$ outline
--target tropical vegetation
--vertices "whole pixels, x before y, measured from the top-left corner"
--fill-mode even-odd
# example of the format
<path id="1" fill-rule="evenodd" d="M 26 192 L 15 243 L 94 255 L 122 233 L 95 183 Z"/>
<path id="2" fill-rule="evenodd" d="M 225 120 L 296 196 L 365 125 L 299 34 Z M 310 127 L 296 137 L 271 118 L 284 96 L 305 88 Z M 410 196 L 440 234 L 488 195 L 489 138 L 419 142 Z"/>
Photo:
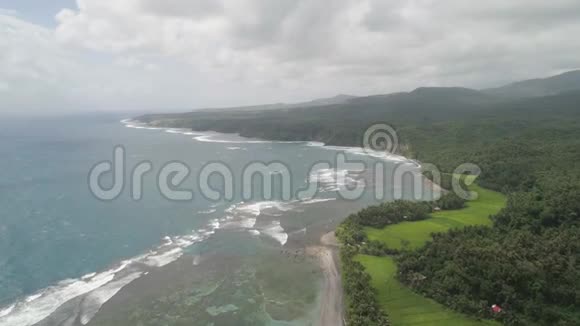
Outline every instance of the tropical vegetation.
<path id="1" fill-rule="evenodd" d="M 580 325 L 580 72 L 571 72 L 564 75 L 533 82 L 533 92 L 522 91 L 527 82 L 489 90 L 474 90 L 462 88 L 420 88 L 411 92 L 356 98 L 328 105 L 264 111 L 233 110 L 193 112 L 175 115 L 152 115 L 141 117 L 142 121 L 163 125 L 241 134 L 245 136 L 279 140 L 321 141 L 331 145 L 360 146 L 366 129 L 376 123 L 387 123 L 398 129 L 399 153 L 425 163 L 431 163 L 450 176 L 461 163 L 475 163 L 482 169 L 477 183 L 481 190 L 494 190 L 508 196 L 501 206 L 494 204 L 473 209 L 475 203 L 465 203 L 451 195 L 446 195 L 437 203 L 396 202 L 367 209 L 349 217 L 337 232 L 343 244 L 343 270 L 348 301 L 348 316 L 350 325 L 386 325 L 386 315 L 398 316 L 397 306 L 380 304 L 384 299 L 377 290 L 378 279 L 367 276 L 365 266 L 369 268 L 383 261 L 387 270 L 394 271 L 389 259 L 396 256 L 396 279 L 408 289 L 460 313 L 477 318 L 494 319 L 506 325 Z M 385 241 L 387 230 L 403 231 L 410 223 L 419 230 L 416 237 Z M 441 185 L 449 190 L 449 177 L 442 179 Z M 450 214 L 445 221 L 439 214 Z M 386 280 L 393 272 L 380 276 Z M 435 207 L 443 210 L 433 213 Z"/>

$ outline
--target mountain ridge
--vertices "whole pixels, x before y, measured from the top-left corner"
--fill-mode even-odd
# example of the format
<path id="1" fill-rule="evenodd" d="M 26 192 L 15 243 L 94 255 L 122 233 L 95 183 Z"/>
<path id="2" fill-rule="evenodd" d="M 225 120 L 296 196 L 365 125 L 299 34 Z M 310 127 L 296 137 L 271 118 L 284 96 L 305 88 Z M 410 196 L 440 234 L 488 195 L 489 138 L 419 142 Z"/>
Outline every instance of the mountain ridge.
<path id="1" fill-rule="evenodd" d="M 483 92 L 492 95 L 511 98 L 536 97 L 555 95 L 565 92 L 580 89 L 580 70 L 572 70 L 553 76 L 542 78 L 529 79 L 508 84 L 503 86 L 481 90 Z"/>
<path id="2" fill-rule="evenodd" d="M 271 103 L 254 105 L 195 109 L 188 112 L 214 112 L 218 113 L 229 112 L 254 112 L 316 108 L 330 106 L 341 106 L 347 104 L 371 104 L 396 101 L 410 101 L 413 97 L 417 100 L 449 99 L 455 102 L 461 102 L 465 105 L 477 105 L 514 99 L 541 97 L 555 95 L 562 93 L 580 90 L 580 70 L 573 70 L 560 74 L 547 77 L 524 80 L 497 87 L 484 89 L 477 89 L 458 86 L 446 87 L 431 86 L 427 87 L 419 87 L 410 91 L 397 92 L 362 96 L 357 96 L 345 94 L 338 94 L 334 96 L 313 99 L 308 101 L 293 103 Z"/>

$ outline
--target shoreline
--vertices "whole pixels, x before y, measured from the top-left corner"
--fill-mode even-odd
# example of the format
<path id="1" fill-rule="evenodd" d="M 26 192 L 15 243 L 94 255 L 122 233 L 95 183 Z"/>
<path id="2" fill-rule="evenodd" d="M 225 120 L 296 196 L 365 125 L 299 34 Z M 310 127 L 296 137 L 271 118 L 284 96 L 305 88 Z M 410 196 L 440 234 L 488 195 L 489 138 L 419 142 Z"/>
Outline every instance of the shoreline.
<path id="1" fill-rule="evenodd" d="M 322 235 L 318 242 L 315 238 L 303 247 L 307 255 L 316 259 L 323 275 L 323 285 L 320 291 L 320 325 L 344 325 L 343 295 L 342 290 L 342 278 L 339 271 L 338 244 L 332 240 L 334 232 Z M 301 141 L 289 143 L 302 143 L 307 146 L 329 150 L 349 152 L 354 154 L 372 157 L 378 160 L 412 163 L 418 166 L 417 162 L 402 156 L 389 154 L 379 157 L 366 152 L 360 147 L 350 147 L 334 146 L 315 142 Z M 104 301 L 93 314 L 98 315 L 106 311 L 108 300 L 115 301 L 114 297 L 123 297 L 126 287 L 135 287 L 132 283 L 141 284 L 148 278 L 143 277 L 143 280 L 132 279 L 118 288 L 110 299 Z M 193 136 L 200 136 L 204 133 L 193 132 L 180 128 L 161 127 L 156 125 L 144 123 L 131 127 L 139 129 L 146 129 L 164 130 L 169 133 L 180 133 Z M 68 306 L 66 301 L 52 313 L 40 321 L 40 323 L 51 320 L 53 315 L 61 315 Z M 136 120 L 122 120 L 122 124 L 127 126 Z M 146 268 L 139 277 L 149 275 L 150 268 Z M 177 261 L 183 261 L 179 259 L 168 263 L 172 265 Z M 89 279 L 88 276 L 82 276 L 81 280 Z M 218 131 L 211 134 L 222 135 Z M 100 275 L 97 271 L 91 276 Z M 211 141 L 204 135 L 206 141 Z M 266 140 L 256 142 L 270 142 Z M 160 247 L 166 245 L 161 243 Z M 170 251 L 162 253 L 173 253 Z"/>
<path id="2" fill-rule="evenodd" d="M 340 245 L 335 236 L 334 227 L 331 233 L 327 230 L 320 233 L 314 238 L 303 244 L 303 253 L 315 260 L 322 273 L 322 285 L 319 291 L 319 303 L 317 320 L 313 320 L 314 325 L 327 326 L 341 326 L 346 325 L 342 278 L 340 271 Z M 330 145 L 325 143 L 313 141 L 283 141 L 258 138 L 248 138 L 234 133 L 230 134 L 214 131 L 198 131 L 188 128 L 171 127 L 158 123 L 153 122 L 149 123 L 132 119 L 127 119 L 120 122 L 127 127 L 139 129 L 164 130 L 168 133 L 178 133 L 193 137 L 196 141 L 224 143 L 298 143 L 311 147 L 317 147 L 324 150 L 339 151 L 370 157 L 375 159 L 413 165 L 420 169 L 420 162 L 401 155 L 379 152 L 369 152 L 362 147 L 342 146 Z M 169 269 L 173 267 L 188 263 L 189 256 L 185 259 L 181 258 L 170 264 Z M 240 140 L 226 140 L 218 139 L 220 135 L 240 137 Z M 111 305 L 106 303 L 100 313 L 107 315 L 107 308 Z M 140 280 L 134 284 L 130 284 L 129 288 L 138 288 L 137 284 L 146 280 Z M 120 293 L 119 297 L 123 297 L 124 293 Z"/>
<path id="3" fill-rule="evenodd" d="M 339 244 L 335 236 L 335 232 L 333 231 L 323 235 L 320 239 L 320 244 L 308 246 L 306 250 L 307 255 L 311 256 L 317 259 L 324 276 L 323 286 L 321 291 L 319 326 L 340 326 L 345 325 L 344 320 L 343 290 L 338 257 L 339 253 Z"/>
<path id="4" fill-rule="evenodd" d="M 114 263 L 104 270 L 81 276 L 76 279 L 78 283 L 94 281 L 110 281 L 111 285 L 117 285 L 114 289 L 104 286 L 88 289 L 79 296 L 55 305 L 54 310 L 45 316 L 39 316 L 38 324 L 49 323 L 56 318 L 64 318 L 73 319 L 80 325 L 80 319 L 84 319 L 82 324 L 90 321 L 96 316 L 106 315 L 111 302 L 116 302 L 116 298 L 124 296 L 128 289 L 135 289 L 139 283 L 143 288 L 149 273 L 153 274 L 166 265 L 178 265 L 182 261 L 188 261 L 189 257 L 182 252 L 190 245 L 174 246 L 177 244 L 202 242 L 208 236 L 214 233 L 219 227 L 209 225 L 203 230 L 208 233 L 199 238 L 192 239 L 190 235 L 162 239 L 158 246 L 146 253 Z M 317 230 L 307 242 L 300 245 L 304 254 L 314 259 L 313 263 L 320 268 L 322 285 L 318 293 L 320 300 L 318 308 L 321 314 L 317 319 L 321 325 L 344 325 L 343 317 L 344 311 L 343 305 L 342 280 L 339 267 L 340 263 L 338 245 L 333 239 L 333 233 L 322 234 L 331 230 Z M 130 119 L 126 119 L 119 122 L 128 128 L 157 130 L 190 136 L 199 141 L 212 142 L 270 143 L 268 140 L 249 139 L 235 134 L 227 134 L 216 132 L 197 132 L 190 129 L 165 127 L 158 124 L 146 123 Z M 379 160 L 386 160 L 403 164 L 408 163 L 419 166 L 418 162 L 405 157 L 386 153 L 376 153 L 382 155 L 374 155 L 365 151 L 363 147 L 352 147 L 334 146 L 312 141 L 286 142 L 287 143 L 298 143 L 311 147 L 334 151 L 341 151 L 370 157 Z M 24 304 L 39 299 L 49 299 L 50 293 L 46 291 L 52 289 L 59 284 L 50 286 L 38 293 L 17 301 L 11 306 L 3 307 L 1 319 Z M 219 139 L 220 135 L 235 135 L 240 138 L 232 141 Z M 81 310 L 90 310 L 90 316 L 81 314 Z M 334 216 L 342 216 L 342 211 L 336 211 Z M 73 311 L 75 316 L 67 316 L 67 311 Z M 107 289 L 106 297 L 100 293 Z M 101 296 L 100 300 L 92 299 L 96 296 Z M 270 141 L 276 143 L 282 141 Z M 126 269 L 123 273 L 119 271 Z M 287 243 L 283 242 L 282 247 Z M 109 271 L 113 276 L 108 275 Z"/>
<path id="5" fill-rule="evenodd" d="M 346 325 L 342 280 L 342 276 L 340 272 L 340 245 L 335 236 L 335 231 L 321 235 L 318 244 L 307 244 L 305 248 L 305 255 L 315 258 L 323 275 L 323 285 L 320 291 L 319 314 L 318 324 L 322 326 L 341 326 Z M 306 140 L 298 142 L 294 141 L 287 143 L 303 143 L 307 146 L 316 147 L 326 150 L 342 151 L 354 154 L 367 156 L 379 160 L 385 160 L 414 165 L 416 168 L 421 169 L 423 165 L 419 161 L 397 154 L 377 152 L 369 152 L 362 147 L 343 146 L 329 145 L 325 143 L 311 140 Z M 425 186 L 437 193 L 446 192 L 441 186 L 424 177 Z M 132 122 L 137 122 L 153 128 L 172 129 L 178 129 L 164 126 L 157 121 L 149 123 L 136 120 Z M 205 133 L 188 128 L 184 128 L 184 133 Z M 262 139 L 244 137 L 237 134 L 230 134 L 235 136 L 248 139 L 249 141 L 262 140 Z M 209 132 L 219 135 L 224 133 L 213 131 Z M 264 139 L 263 141 L 279 142 L 281 141 Z M 206 135 L 204 139 L 208 141 L 211 136 Z"/>
<path id="6" fill-rule="evenodd" d="M 373 158 L 379 160 L 383 160 L 408 164 L 412 164 L 421 170 L 421 162 L 407 157 L 401 154 L 373 150 L 358 146 L 351 146 L 335 145 L 329 144 L 315 140 L 288 141 L 264 138 L 250 137 L 243 136 L 238 133 L 228 133 L 212 130 L 199 131 L 189 128 L 170 126 L 165 125 L 162 120 L 155 120 L 148 122 L 141 121 L 134 118 L 119 121 L 126 126 L 132 126 L 132 128 L 158 130 L 172 130 L 177 134 L 181 129 L 185 135 L 197 136 L 193 139 L 206 142 L 222 142 L 235 144 L 238 143 L 274 143 L 301 144 L 312 147 L 318 147 L 325 150 L 340 151 L 357 155 L 361 155 Z M 212 136 L 226 135 L 238 137 L 247 141 L 235 141 L 211 140 Z"/>
<path id="7" fill-rule="evenodd" d="M 239 259 L 241 258 L 232 256 L 227 259 L 213 259 L 211 255 L 203 257 L 203 264 L 191 264 L 195 256 L 185 255 L 177 260 L 158 270 L 154 270 L 124 287 L 102 306 L 94 317 L 87 325 L 99 325 L 110 318 L 129 312 L 118 308 L 128 303 L 133 305 L 157 298 L 160 293 L 168 293 L 179 290 L 180 286 L 186 286 L 193 279 L 197 279 L 208 273 L 213 273 L 219 270 L 223 271 L 228 270 L 224 262 L 230 259 Z M 313 264 L 321 273 L 321 285 L 318 291 L 318 307 L 313 312 L 312 325 L 325 326 L 346 326 L 344 316 L 342 277 L 340 271 L 339 244 L 335 237 L 335 232 L 321 229 L 316 229 L 311 239 L 300 240 L 284 250 L 291 252 L 302 252 L 297 255 L 310 259 Z M 85 325 L 77 319 L 72 325 L 77 326 Z"/>

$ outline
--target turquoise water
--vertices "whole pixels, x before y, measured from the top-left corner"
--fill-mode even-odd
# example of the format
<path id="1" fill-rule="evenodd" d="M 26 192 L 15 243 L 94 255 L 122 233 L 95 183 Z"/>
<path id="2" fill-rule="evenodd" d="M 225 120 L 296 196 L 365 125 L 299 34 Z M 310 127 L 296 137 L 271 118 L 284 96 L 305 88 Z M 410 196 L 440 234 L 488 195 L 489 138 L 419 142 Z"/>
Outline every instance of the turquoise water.
<path id="1" fill-rule="evenodd" d="M 256 317 L 256 311 L 277 311 L 263 300 L 269 290 L 273 296 L 286 292 L 288 302 L 300 299 L 315 306 L 315 292 L 303 291 L 299 293 L 276 288 L 288 271 L 313 289 L 318 288 L 320 279 L 313 262 L 289 263 L 281 257 L 280 252 L 305 236 L 310 228 L 335 225 L 346 214 L 372 202 L 370 196 L 354 202 L 329 202 L 280 201 L 281 192 L 275 189 L 274 200 L 266 201 L 259 194 L 244 203 L 237 184 L 234 199 L 215 202 L 206 199 L 196 191 L 193 201 L 181 202 L 167 200 L 157 189 L 156 177 L 162 165 L 173 160 L 186 163 L 192 172 L 182 186 L 196 190 L 196 174 L 209 162 L 222 162 L 231 167 L 235 179 L 240 180 L 242 168 L 254 161 L 268 162 L 281 161 L 291 167 L 294 189 L 304 186 L 314 163 L 333 162 L 337 152 L 301 143 L 254 142 L 231 136 L 215 136 L 192 139 L 198 136 L 157 130 L 128 128 L 119 122 L 122 116 L 92 116 L 51 119 L 13 119 L 0 121 L 0 308 L 0 326 L 32 325 L 51 315 L 66 315 L 66 304 L 84 297 L 85 322 L 94 316 L 99 307 L 126 285 L 174 262 L 177 257 L 188 255 L 206 269 L 196 280 L 188 279 L 189 285 L 195 284 L 197 290 L 175 300 L 189 300 L 199 305 L 190 309 L 204 315 L 204 322 L 214 318 L 217 326 L 246 316 L 249 324 L 276 324 L 272 314 L 286 320 L 301 320 L 306 325 L 314 309 L 299 303 L 290 304 L 293 312 L 281 311 Z M 126 151 L 128 172 L 141 161 L 150 161 L 155 169 L 144 177 L 144 197 L 139 201 L 133 201 L 128 185 L 116 200 L 107 202 L 96 199 L 89 190 L 87 179 L 91 167 L 102 160 L 110 160 L 116 145 L 122 145 Z M 326 190 L 319 193 L 317 199 L 337 198 L 332 189 L 337 181 L 326 175 Z M 357 161 L 375 162 L 372 158 L 356 156 Z M 222 274 L 224 260 L 232 274 Z M 224 301 L 237 294 L 236 305 Z M 265 270 L 277 269 L 279 277 Z M 90 293 L 98 289 L 103 291 L 91 297 Z M 289 310 L 288 306 L 281 305 L 277 310 Z M 132 311 L 141 303 L 136 299 Z M 159 298 L 161 290 L 152 295 Z"/>

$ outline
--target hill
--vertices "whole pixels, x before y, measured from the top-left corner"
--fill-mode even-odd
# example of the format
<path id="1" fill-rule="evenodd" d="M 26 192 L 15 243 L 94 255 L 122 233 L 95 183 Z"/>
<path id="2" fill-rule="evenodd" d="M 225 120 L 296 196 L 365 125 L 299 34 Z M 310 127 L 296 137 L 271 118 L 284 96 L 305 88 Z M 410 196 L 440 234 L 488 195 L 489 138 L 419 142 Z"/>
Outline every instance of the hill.
<path id="1" fill-rule="evenodd" d="M 539 125 L 552 126 L 560 122 L 566 123 L 577 120 L 577 104 L 580 100 L 580 91 L 573 91 L 550 96 L 516 99 L 498 97 L 479 91 L 462 88 L 420 88 L 411 92 L 353 98 L 343 103 L 308 107 L 298 107 L 291 110 L 271 110 L 253 111 L 235 110 L 203 111 L 174 114 L 147 115 L 136 118 L 142 121 L 168 127 L 190 128 L 199 131 L 214 131 L 228 133 L 237 133 L 243 136 L 276 140 L 287 140 L 320 141 L 331 145 L 360 146 L 364 132 L 370 126 L 377 123 L 387 123 L 399 130 L 403 145 L 411 145 L 420 152 L 418 159 L 424 159 L 427 151 L 422 144 L 430 144 L 427 135 L 431 135 L 434 128 L 438 130 L 450 123 L 475 125 L 470 132 L 477 133 L 483 139 L 489 139 L 492 132 L 504 136 L 510 136 L 522 132 L 521 126 Z M 451 132 L 446 140 L 459 147 L 463 147 L 466 143 L 454 141 L 459 136 L 468 137 Z M 404 154 L 418 156 L 416 151 Z"/>
<path id="2" fill-rule="evenodd" d="M 299 108 L 312 108 L 329 105 L 345 103 L 358 97 L 344 94 L 340 94 L 332 97 L 315 99 L 310 101 L 294 103 L 276 103 L 257 105 L 234 107 L 212 108 L 203 108 L 194 110 L 191 112 L 257 112 L 275 110 L 283 110 Z"/>
<path id="3" fill-rule="evenodd" d="M 580 90 L 580 70 L 577 70 L 564 73 L 559 75 L 546 78 L 526 80 L 514 83 L 501 87 L 484 90 L 485 93 L 496 96 L 514 98 L 537 97 L 553 95 L 574 90 Z"/>

